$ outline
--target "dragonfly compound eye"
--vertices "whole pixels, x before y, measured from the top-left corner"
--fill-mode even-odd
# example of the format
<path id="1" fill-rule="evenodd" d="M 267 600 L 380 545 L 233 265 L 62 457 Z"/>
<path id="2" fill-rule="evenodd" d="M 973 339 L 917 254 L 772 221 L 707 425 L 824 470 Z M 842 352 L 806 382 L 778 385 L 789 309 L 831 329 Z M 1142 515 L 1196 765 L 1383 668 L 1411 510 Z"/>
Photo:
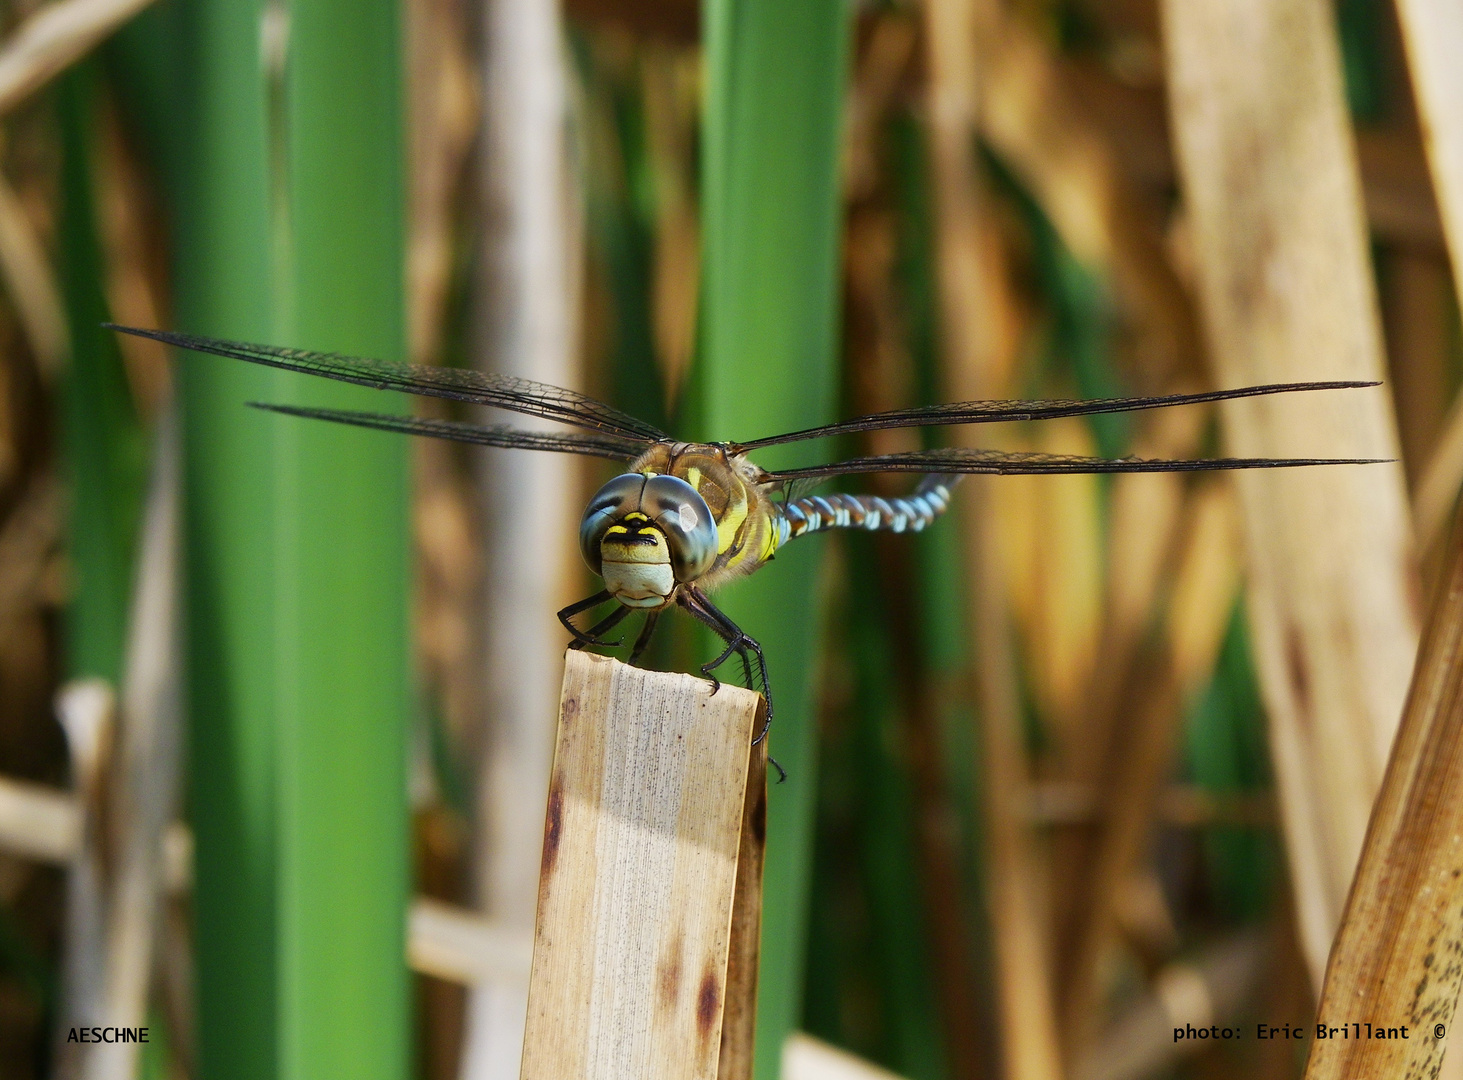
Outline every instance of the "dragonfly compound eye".
<path id="1" fill-rule="evenodd" d="M 581 520 L 579 538 L 582 557 L 596 575 L 602 574 L 602 560 L 601 543 L 610 527 L 640 507 L 640 498 L 646 482 L 646 476 L 631 473 L 617 476 L 604 485 L 591 499 Z"/>
<path id="2" fill-rule="evenodd" d="M 641 509 L 665 534 L 669 541 L 672 568 L 677 582 L 684 583 L 694 580 L 709 570 L 717 555 L 718 537 L 716 524 L 704 499 L 688 482 L 674 476 L 660 475 L 647 479 L 641 501 Z"/>

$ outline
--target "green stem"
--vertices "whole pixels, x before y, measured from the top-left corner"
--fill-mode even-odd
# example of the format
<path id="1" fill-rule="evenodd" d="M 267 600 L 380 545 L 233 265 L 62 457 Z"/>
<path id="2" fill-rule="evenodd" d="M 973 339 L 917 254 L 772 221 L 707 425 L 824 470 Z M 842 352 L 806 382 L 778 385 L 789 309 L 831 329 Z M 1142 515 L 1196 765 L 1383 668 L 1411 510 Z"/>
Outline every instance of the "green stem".
<path id="1" fill-rule="evenodd" d="M 850 29 L 849 8 L 840 0 L 707 0 L 704 19 L 708 80 L 703 131 L 703 271 L 702 352 L 690 402 L 704 437 L 735 440 L 813 424 L 830 418 L 835 398 L 836 293 L 840 206 L 838 155 Z M 790 780 L 770 793 L 756 1068 L 758 1078 L 777 1077 L 782 1041 L 800 1020 L 802 973 L 816 783 L 812 677 L 815 660 L 817 544 L 793 545 L 769 568 L 728 594 L 724 607 L 766 650 L 777 710 L 770 749 L 790 772 Z"/>
<path id="2" fill-rule="evenodd" d="M 264 415 L 244 407 L 249 400 L 391 408 L 378 394 L 191 355 L 178 364 L 185 425 L 192 739 L 191 804 L 196 837 L 200 1067 L 203 1078 L 404 1077 L 408 1066 L 408 999 L 402 935 L 407 883 L 404 728 L 407 711 L 405 445 L 388 437 Z M 189 162 L 179 184 L 179 322 L 191 331 L 399 358 L 402 351 L 401 148 L 397 9 L 385 0 L 296 0 L 285 9 L 243 0 L 201 0 L 190 12 Z"/>

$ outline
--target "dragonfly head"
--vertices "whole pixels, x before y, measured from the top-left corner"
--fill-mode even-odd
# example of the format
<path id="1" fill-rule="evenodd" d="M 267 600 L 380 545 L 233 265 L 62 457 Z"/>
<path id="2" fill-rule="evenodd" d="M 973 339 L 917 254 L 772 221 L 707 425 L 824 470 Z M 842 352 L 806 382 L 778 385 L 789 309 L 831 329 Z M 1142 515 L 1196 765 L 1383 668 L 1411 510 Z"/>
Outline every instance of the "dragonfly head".
<path id="1" fill-rule="evenodd" d="M 674 476 L 630 473 L 613 478 L 589 502 L 580 525 L 580 550 L 590 569 L 603 578 L 609 592 L 626 607 L 659 608 L 669 602 L 678 585 L 693 581 L 709 570 L 717 555 L 717 528 L 705 501 L 690 484 Z"/>

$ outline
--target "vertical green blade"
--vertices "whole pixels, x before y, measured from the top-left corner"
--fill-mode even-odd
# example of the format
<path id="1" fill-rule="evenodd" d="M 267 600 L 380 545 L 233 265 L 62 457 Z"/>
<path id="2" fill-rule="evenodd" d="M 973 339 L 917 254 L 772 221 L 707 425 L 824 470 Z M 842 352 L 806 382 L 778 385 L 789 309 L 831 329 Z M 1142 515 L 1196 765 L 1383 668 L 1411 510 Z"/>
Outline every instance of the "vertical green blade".
<path id="1" fill-rule="evenodd" d="M 705 14 L 708 83 L 703 135 L 703 301 L 700 366 L 693 384 L 701 436 L 718 439 L 749 438 L 829 420 L 835 398 L 835 343 L 839 218 L 838 150 L 849 35 L 849 12 L 842 0 L 707 0 Z M 782 1041 L 799 1019 L 816 775 L 812 698 L 816 619 L 814 588 L 819 548 L 814 541 L 792 546 L 771 566 L 723 597 L 724 609 L 765 648 L 777 713 L 770 748 L 792 775 L 787 785 L 773 786 L 770 797 L 759 1003 L 756 1076 L 777 1077 Z"/>
<path id="2" fill-rule="evenodd" d="M 406 443 L 399 438 L 287 420 L 278 426 L 279 501 L 288 511 L 278 542 L 284 701 L 278 748 L 281 1077 L 304 1080 L 331 1075 L 370 1078 L 405 1077 L 408 1051 L 408 992 L 403 935 L 408 865 L 404 758 L 407 744 Z M 300 344 L 401 359 L 404 347 L 399 6 L 386 0 L 295 0 L 291 12 L 287 89 L 292 338 Z M 299 379 L 287 399 L 296 403 L 403 409 L 371 391 Z"/>
<path id="3" fill-rule="evenodd" d="M 92 202 L 92 146 L 97 115 L 93 66 L 88 62 L 67 75 L 58 86 L 58 109 L 62 139 L 60 267 L 73 351 L 63 394 L 64 460 L 71 495 L 68 554 L 76 586 L 65 624 L 68 675 L 104 677 L 115 686 L 120 681 L 133 572 L 132 563 L 145 477 L 144 441 L 116 343 L 99 327 L 108 314 L 102 290 L 102 261 Z"/>
<path id="4" fill-rule="evenodd" d="M 187 465 L 192 812 L 196 832 L 200 1073 L 205 1078 L 403 1077 L 407 1053 L 407 986 L 402 943 L 406 861 L 404 769 L 406 694 L 405 445 L 385 437 L 267 416 L 243 407 L 249 399 L 390 409 L 376 394 L 190 355 L 179 363 Z M 399 357 L 402 348 L 401 165 L 396 8 L 386 1 L 300 0 L 285 9 L 243 0 L 202 0 L 188 11 L 190 156 L 179 190 L 179 322 L 190 331 Z"/>
<path id="5" fill-rule="evenodd" d="M 272 478 L 274 461 L 268 421 L 242 404 L 268 395 L 270 372 L 187 357 L 175 363 L 184 439 L 184 516 L 187 593 L 190 814 L 195 836 L 195 921 L 199 1072 L 207 1080 L 271 1078 L 277 1074 L 276 1041 L 273 766 L 274 710 L 273 617 L 269 585 L 274 575 Z M 249 340 L 271 337 L 267 131 L 257 45 L 259 9 L 254 3 L 218 1 L 191 6 L 185 32 L 192 45 L 183 125 L 194 148 L 173 188 L 178 191 L 178 318 L 184 327 Z"/>

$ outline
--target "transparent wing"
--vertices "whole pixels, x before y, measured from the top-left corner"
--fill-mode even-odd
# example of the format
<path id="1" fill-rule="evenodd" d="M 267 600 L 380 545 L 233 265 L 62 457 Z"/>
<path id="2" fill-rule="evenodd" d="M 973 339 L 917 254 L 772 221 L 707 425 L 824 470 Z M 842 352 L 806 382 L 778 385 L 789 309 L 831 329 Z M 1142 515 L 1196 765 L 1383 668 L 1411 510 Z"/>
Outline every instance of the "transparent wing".
<path id="1" fill-rule="evenodd" d="M 397 364 L 372 359 L 207 338 L 186 334 L 105 324 L 111 329 L 188 349 L 370 387 L 469 402 L 557 421 L 643 443 L 667 438 L 660 430 L 619 410 L 574 391 L 529 380 L 453 368 Z"/>
<path id="2" fill-rule="evenodd" d="M 1382 463 L 1391 459 L 1273 458 L 1231 458 L 1168 460 L 1130 457 L 1117 459 L 961 448 L 948 448 L 855 458 L 824 465 L 783 470 L 768 474 L 768 483 L 830 477 L 859 473 L 898 472 L 965 474 L 1075 474 L 1181 472 L 1284 468 L 1329 465 L 1352 465 Z"/>
<path id="3" fill-rule="evenodd" d="M 1235 389 L 1186 394 L 1082 400 L 1019 401 L 1015 400 L 971 401 L 876 413 L 849 420 L 736 444 L 737 449 L 748 451 L 763 447 L 862 431 L 908 427 L 1020 421 L 1147 410 L 1178 405 L 1203 403 L 1292 392 L 1369 387 L 1380 384 L 1366 381 L 1326 381 L 1259 385 Z"/>
<path id="4" fill-rule="evenodd" d="M 784 504 L 809 495 L 826 481 L 826 477 L 795 478 L 783 480 L 775 477 L 761 483 L 761 487 L 767 495 L 779 497 Z"/>
<path id="5" fill-rule="evenodd" d="M 571 453 L 623 461 L 636 457 L 645 445 L 643 441 L 603 434 L 545 433 L 523 431 L 504 426 L 485 426 L 459 422 L 320 408 L 309 408 L 265 403 L 249 402 L 252 407 L 277 413 L 385 431 L 444 439 L 480 445 Z"/>

